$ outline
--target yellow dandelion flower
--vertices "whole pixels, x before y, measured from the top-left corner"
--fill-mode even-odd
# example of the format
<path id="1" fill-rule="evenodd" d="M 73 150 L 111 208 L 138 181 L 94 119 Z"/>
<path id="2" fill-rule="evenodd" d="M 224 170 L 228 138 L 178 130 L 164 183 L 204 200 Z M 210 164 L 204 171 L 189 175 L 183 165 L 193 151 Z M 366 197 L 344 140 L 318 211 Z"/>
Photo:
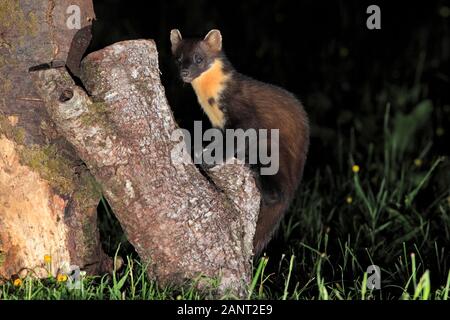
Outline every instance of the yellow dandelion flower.
<path id="1" fill-rule="evenodd" d="M 419 167 L 421 166 L 423 162 L 422 163 L 422 159 L 418 158 L 414 160 L 414 162 L 415 166 Z"/>
<path id="2" fill-rule="evenodd" d="M 444 18 L 448 18 L 450 15 L 450 8 L 446 6 L 442 6 L 439 10 L 439 12 L 440 16 Z"/>
<path id="3" fill-rule="evenodd" d="M 14 286 L 17 287 L 21 286 L 23 282 L 22 281 L 20 278 L 18 278 L 14 280 L 13 283 Z"/>
<path id="4" fill-rule="evenodd" d="M 67 275 L 63 274 L 58 274 L 57 277 L 57 282 L 66 282 L 68 279 Z"/>
<path id="5" fill-rule="evenodd" d="M 358 165 L 354 165 L 352 166 L 352 170 L 354 173 L 358 173 L 360 171 L 360 167 Z"/>
<path id="6" fill-rule="evenodd" d="M 341 47 L 339 50 L 339 55 L 342 57 L 347 57 L 349 53 L 349 52 L 348 48 L 344 47 Z"/>
<path id="7" fill-rule="evenodd" d="M 51 263 L 52 259 L 51 255 L 44 255 L 44 262 L 48 264 Z"/>
<path id="8" fill-rule="evenodd" d="M 346 199 L 346 202 L 349 204 L 351 204 L 353 201 L 352 197 L 350 196 L 349 195 Z"/>

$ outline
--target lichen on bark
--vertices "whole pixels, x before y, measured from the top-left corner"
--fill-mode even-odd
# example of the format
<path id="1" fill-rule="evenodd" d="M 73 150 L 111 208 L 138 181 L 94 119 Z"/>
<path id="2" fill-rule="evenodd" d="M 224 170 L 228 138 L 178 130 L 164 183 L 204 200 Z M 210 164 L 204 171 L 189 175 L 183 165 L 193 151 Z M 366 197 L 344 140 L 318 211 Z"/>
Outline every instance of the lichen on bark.
<path id="1" fill-rule="evenodd" d="M 22 147 L 19 149 L 20 159 L 22 164 L 26 165 L 38 173 L 43 179 L 48 180 L 50 184 L 59 194 L 66 195 L 72 193 L 75 185 L 74 180 L 75 173 L 73 164 L 66 158 L 62 157 L 54 145 L 40 146 L 34 145 L 29 147 Z"/>
<path id="2" fill-rule="evenodd" d="M 0 28 L 4 28 L 8 29 L 13 30 L 21 37 L 25 35 L 36 35 L 38 30 L 38 22 L 35 13 L 31 12 L 25 13 L 20 5 L 19 0 L 4 0 L 0 2 Z"/>
<path id="3" fill-rule="evenodd" d="M 25 130 L 21 127 L 16 126 L 11 122 L 15 121 L 10 117 L 5 116 L 0 113 L 0 135 L 2 134 L 6 136 L 7 138 L 12 140 L 21 145 L 24 143 L 25 135 Z"/>
<path id="4" fill-rule="evenodd" d="M 98 185 L 74 150 L 57 130 L 46 110 L 46 106 L 36 92 L 29 67 L 54 60 L 69 61 L 72 67 L 78 66 L 82 55 L 89 44 L 91 23 L 94 16 L 92 0 L 77 0 L 76 4 L 80 7 L 82 16 L 81 21 L 83 32 L 67 28 L 65 16 L 67 7 L 74 2 L 70 0 L 44 0 L 40 1 L 22 0 L 0 0 L 0 215 L 0 249 L 3 259 L 0 269 L 0 277 L 9 277 L 23 268 L 39 269 L 45 254 L 53 254 L 54 271 L 60 261 L 83 266 L 97 261 L 88 272 L 95 273 L 105 270 L 103 263 L 109 260 L 101 250 L 96 221 L 96 210 L 100 197 Z"/>

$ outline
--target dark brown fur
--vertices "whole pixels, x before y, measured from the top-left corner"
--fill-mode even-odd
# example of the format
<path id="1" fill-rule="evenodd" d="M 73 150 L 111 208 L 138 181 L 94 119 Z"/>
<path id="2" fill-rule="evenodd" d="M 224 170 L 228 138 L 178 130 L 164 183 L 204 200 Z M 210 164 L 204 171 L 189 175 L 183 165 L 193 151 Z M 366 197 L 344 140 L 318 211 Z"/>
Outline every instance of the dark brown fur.
<path id="1" fill-rule="evenodd" d="M 261 210 L 259 215 L 254 242 L 254 248 L 256 255 L 260 254 L 272 236 L 289 205 L 301 180 L 309 143 L 309 128 L 307 115 L 299 101 L 290 93 L 279 87 L 254 80 L 237 72 L 226 58 L 222 50 L 220 32 L 213 30 L 202 40 L 181 40 L 181 35 L 176 29 L 177 35 L 171 34 L 172 50 L 180 68 L 180 72 L 185 71 L 182 77 L 186 82 L 190 82 L 209 70 L 215 61 L 220 60 L 224 81 L 218 99 L 213 97 L 207 98 L 208 104 L 212 107 L 216 102 L 218 108 L 223 112 L 224 118 L 223 128 L 242 129 L 279 129 L 279 172 L 274 175 L 258 175 L 258 183 L 262 196 Z M 199 55 L 203 58 L 200 64 L 195 62 Z M 208 37 L 213 33 L 213 37 Z"/>

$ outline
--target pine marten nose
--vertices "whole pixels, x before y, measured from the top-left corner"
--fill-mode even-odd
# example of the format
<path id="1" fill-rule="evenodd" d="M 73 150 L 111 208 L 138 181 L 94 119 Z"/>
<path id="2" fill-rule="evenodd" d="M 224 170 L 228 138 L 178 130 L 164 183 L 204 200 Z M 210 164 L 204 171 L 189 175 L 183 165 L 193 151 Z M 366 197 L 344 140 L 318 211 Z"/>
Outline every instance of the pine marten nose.
<path id="1" fill-rule="evenodd" d="M 188 77 L 189 75 L 189 71 L 186 69 L 182 69 L 181 72 L 181 76 L 184 77 Z"/>

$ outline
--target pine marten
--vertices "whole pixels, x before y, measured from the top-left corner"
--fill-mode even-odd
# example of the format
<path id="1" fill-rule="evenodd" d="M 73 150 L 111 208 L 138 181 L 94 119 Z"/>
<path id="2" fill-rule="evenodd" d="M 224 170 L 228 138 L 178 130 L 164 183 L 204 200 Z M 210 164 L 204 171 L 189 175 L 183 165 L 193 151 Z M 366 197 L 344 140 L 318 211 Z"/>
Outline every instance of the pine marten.
<path id="1" fill-rule="evenodd" d="M 254 80 L 237 72 L 226 57 L 222 49 L 222 37 L 220 31 L 215 29 L 210 31 L 203 39 L 183 39 L 179 30 L 175 29 L 170 32 L 171 47 L 182 81 L 191 84 L 197 96 L 199 104 L 207 115 L 213 127 L 224 129 L 279 129 L 279 171 L 274 175 L 257 175 L 257 183 L 262 196 L 260 213 L 258 218 L 254 240 L 254 255 L 259 255 L 272 237 L 290 203 L 301 180 L 309 143 L 309 131 L 308 118 L 301 103 L 294 95 L 279 87 Z"/>

